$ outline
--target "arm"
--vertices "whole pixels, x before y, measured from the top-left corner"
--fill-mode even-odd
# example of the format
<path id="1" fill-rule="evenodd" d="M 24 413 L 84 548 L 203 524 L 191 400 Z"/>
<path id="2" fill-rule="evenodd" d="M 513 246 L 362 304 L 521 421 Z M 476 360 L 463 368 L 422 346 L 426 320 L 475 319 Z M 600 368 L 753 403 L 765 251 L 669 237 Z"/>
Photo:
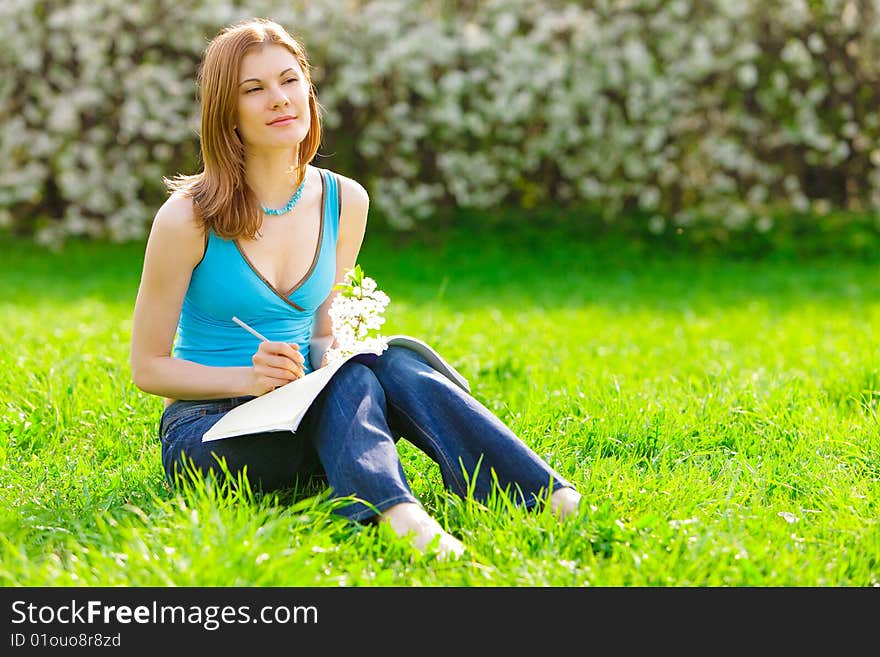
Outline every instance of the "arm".
<path id="1" fill-rule="evenodd" d="M 287 343 L 263 342 L 254 357 L 254 367 L 211 367 L 173 357 L 171 352 L 183 301 L 193 270 L 204 254 L 204 234 L 196 221 L 191 199 L 176 193 L 166 201 L 156 214 L 147 243 L 141 280 L 134 309 L 131 342 L 130 365 L 134 384 L 143 391 L 173 399 L 207 399 L 246 395 L 259 395 L 301 376 L 302 355 Z"/>
<path id="2" fill-rule="evenodd" d="M 354 268 L 364 237 L 369 206 L 369 197 L 367 192 L 357 181 L 339 175 L 342 204 L 336 253 L 336 268 L 335 283 L 341 282 L 347 270 Z M 335 342 L 332 333 L 332 323 L 329 316 L 329 309 L 338 292 L 332 289 L 329 295 L 317 310 L 310 345 L 310 360 L 315 369 L 326 365 L 323 355 Z"/>

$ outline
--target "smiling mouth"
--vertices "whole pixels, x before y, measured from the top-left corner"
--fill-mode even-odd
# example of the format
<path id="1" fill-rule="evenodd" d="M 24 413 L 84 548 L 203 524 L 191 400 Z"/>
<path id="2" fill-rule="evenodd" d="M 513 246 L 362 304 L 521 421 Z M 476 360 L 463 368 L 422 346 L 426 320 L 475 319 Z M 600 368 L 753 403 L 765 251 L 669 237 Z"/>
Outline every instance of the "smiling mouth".
<path id="1" fill-rule="evenodd" d="M 269 123 L 268 125 L 274 125 L 285 124 L 294 121 L 296 117 L 291 117 L 287 117 L 279 118 Z"/>

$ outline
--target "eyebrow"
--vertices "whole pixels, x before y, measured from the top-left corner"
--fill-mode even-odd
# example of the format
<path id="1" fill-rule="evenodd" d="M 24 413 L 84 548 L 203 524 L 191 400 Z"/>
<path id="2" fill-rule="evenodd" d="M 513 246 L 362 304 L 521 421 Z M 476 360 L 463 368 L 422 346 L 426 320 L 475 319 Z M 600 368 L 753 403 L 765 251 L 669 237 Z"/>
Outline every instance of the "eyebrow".
<path id="1" fill-rule="evenodd" d="M 240 82 L 238 86 L 240 86 L 248 82 L 260 82 L 261 80 L 257 78 L 250 78 Z M 287 73 L 292 71 L 295 72 L 295 71 L 292 67 L 287 69 L 286 69 L 280 73 L 278 77 L 282 77 Z"/>

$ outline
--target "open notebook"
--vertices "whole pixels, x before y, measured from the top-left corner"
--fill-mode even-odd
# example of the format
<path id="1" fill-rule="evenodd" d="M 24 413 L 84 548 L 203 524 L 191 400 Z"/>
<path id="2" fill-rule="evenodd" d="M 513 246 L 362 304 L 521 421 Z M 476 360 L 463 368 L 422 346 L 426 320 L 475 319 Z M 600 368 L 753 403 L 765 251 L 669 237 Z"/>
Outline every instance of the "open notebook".
<path id="1" fill-rule="evenodd" d="M 356 354 L 345 359 L 313 371 L 301 378 L 238 406 L 227 413 L 202 436 L 202 443 L 226 438 L 273 431 L 295 431 L 311 404 L 339 368 Z M 385 338 L 389 346 L 401 346 L 414 350 L 423 356 L 432 367 L 443 374 L 465 391 L 470 392 L 469 382 L 448 363 L 428 344 L 414 337 L 403 335 L 396 335 Z M 365 354 L 375 353 L 366 350 Z"/>

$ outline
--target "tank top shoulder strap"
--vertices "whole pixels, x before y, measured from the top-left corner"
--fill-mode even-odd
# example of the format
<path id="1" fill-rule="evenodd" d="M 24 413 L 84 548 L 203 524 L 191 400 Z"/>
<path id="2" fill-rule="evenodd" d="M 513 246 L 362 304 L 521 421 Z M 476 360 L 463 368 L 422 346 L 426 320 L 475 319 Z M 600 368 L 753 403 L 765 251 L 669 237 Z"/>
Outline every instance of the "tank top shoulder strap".
<path id="1" fill-rule="evenodd" d="M 338 233 L 338 229 L 341 210 L 341 192 L 337 175 L 326 169 L 319 169 L 321 175 L 325 186 L 325 216 L 330 218 L 334 233 Z"/>

